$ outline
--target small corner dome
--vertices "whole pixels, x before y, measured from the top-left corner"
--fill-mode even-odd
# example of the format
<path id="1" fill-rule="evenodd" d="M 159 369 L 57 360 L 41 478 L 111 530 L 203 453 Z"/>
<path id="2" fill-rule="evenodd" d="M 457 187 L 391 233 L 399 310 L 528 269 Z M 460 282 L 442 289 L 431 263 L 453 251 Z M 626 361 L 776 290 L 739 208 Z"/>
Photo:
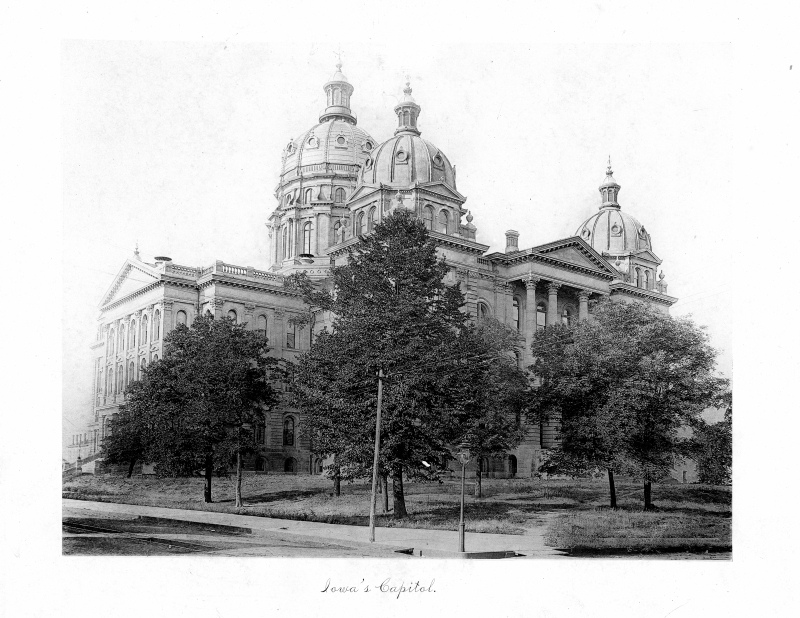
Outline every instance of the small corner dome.
<path id="1" fill-rule="evenodd" d="M 412 133 L 404 133 L 396 135 L 378 146 L 362 167 L 361 179 L 364 184 L 377 186 L 381 184 L 396 188 L 408 188 L 418 184 L 441 182 L 456 191 L 455 173 L 452 165 L 446 155 L 432 143 Z"/>
<path id="2" fill-rule="evenodd" d="M 653 249 L 650 235 L 639 221 L 622 210 L 615 208 L 604 208 L 594 214 L 579 226 L 575 234 L 581 238 L 601 254 L 621 254 Z"/>

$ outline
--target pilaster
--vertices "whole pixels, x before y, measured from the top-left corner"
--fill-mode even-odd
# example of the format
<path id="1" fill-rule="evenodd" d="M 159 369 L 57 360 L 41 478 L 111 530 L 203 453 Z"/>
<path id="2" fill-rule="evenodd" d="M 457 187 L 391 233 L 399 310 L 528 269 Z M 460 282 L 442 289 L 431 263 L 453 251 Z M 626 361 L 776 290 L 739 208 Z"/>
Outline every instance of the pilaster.
<path id="1" fill-rule="evenodd" d="M 255 309 L 255 303 L 244 303 L 244 312 L 243 319 L 245 326 L 246 330 L 253 330 L 255 327 L 253 318 L 253 314 Z"/>

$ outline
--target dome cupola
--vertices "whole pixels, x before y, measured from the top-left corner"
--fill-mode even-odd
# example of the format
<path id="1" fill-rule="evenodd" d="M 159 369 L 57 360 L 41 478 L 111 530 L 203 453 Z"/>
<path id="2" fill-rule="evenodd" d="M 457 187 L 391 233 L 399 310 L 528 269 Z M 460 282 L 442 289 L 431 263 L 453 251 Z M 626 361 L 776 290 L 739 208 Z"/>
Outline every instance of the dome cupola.
<path id="1" fill-rule="evenodd" d="M 412 96 L 412 90 L 408 80 L 403 91 L 404 95 L 403 100 L 393 109 L 398 117 L 398 127 L 395 131 L 395 135 L 402 133 L 407 134 L 420 135 L 420 131 L 417 127 L 417 119 L 422 108 L 417 104 Z"/>
<path id="2" fill-rule="evenodd" d="M 336 66 L 337 70 L 332 77 L 323 87 L 327 97 L 327 106 L 319 118 L 320 123 L 337 119 L 356 124 L 356 118 L 350 108 L 350 98 L 354 90 L 353 86 L 349 83 L 346 77 L 341 71 L 342 65 L 340 61 Z"/>
<path id="3" fill-rule="evenodd" d="M 611 161 L 609 156 L 606 176 L 602 184 L 600 185 L 599 190 L 602 196 L 603 200 L 600 208 L 611 207 L 620 208 L 618 201 L 618 194 L 621 187 L 614 179 L 611 167 Z"/>

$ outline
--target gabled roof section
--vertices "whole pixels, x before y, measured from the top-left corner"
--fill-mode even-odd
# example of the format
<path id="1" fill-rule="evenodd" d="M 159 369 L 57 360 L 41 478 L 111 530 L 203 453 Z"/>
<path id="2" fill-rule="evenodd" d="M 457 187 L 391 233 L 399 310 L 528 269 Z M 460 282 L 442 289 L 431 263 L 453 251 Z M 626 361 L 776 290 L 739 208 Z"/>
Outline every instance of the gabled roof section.
<path id="1" fill-rule="evenodd" d="M 511 253 L 495 252 L 484 257 L 488 259 L 509 265 L 518 261 L 525 261 L 531 259 L 542 259 L 561 263 L 573 266 L 579 269 L 584 269 L 615 278 L 619 276 L 618 272 L 607 262 L 605 258 L 579 237 L 575 236 Z"/>
<path id="2" fill-rule="evenodd" d="M 461 194 L 456 190 L 443 182 L 439 181 L 430 181 L 432 182 L 421 183 L 416 185 L 416 188 L 424 189 L 430 192 L 438 194 L 460 202 L 465 202 L 467 198 Z"/>
<path id="3" fill-rule="evenodd" d="M 116 299 L 121 298 L 161 280 L 162 273 L 149 265 L 134 259 L 129 258 L 125 262 L 101 300 L 99 306 L 103 307 Z"/>
<path id="4" fill-rule="evenodd" d="M 645 249 L 640 251 L 632 253 L 631 255 L 637 258 L 653 262 L 660 265 L 663 261 L 650 250 Z"/>

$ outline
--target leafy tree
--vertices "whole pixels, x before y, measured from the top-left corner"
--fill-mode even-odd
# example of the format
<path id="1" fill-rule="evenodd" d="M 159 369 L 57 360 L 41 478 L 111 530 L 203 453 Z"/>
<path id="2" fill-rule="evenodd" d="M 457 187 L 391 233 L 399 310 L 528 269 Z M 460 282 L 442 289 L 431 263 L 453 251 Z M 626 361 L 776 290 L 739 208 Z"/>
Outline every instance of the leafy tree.
<path id="1" fill-rule="evenodd" d="M 482 497 L 481 459 L 501 455 L 515 448 L 524 436 L 522 415 L 528 403 L 528 379 L 525 372 L 519 368 L 516 354 L 519 350 L 521 339 L 516 331 L 493 318 L 484 318 L 478 322 L 474 328 L 465 329 L 458 340 L 464 351 L 464 356 L 474 359 L 455 375 L 453 386 L 457 400 L 457 408 L 463 415 L 463 420 L 460 424 L 462 433 L 459 442 L 466 445 L 477 463 L 475 493 L 476 497 Z"/>
<path id="2" fill-rule="evenodd" d="M 209 315 L 196 318 L 190 328 L 180 325 L 166 336 L 164 357 L 146 368 L 140 381 L 132 383 L 127 392 L 127 400 L 113 426 L 112 438 L 104 448 L 112 456 L 125 445 L 141 445 L 140 456 L 155 464 L 162 473 L 187 476 L 202 468 L 205 476 L 204 500 L 211 503 L 211 481 L 214 471 L 225 471 L 235 457 L 237 474 L 236 505 L 241 506 L 241 457 L 254 449 L 254 429 L 264 423 L 265 411 L 277 403 L 278 397 L 270 383 L 282 376 L 278 360 L 269 356 L 266 338 L 229 319 L 216 320 Z"/>
<path id="3" fill-rule="evenodd" d="M 665 476 L 682 450 L 680 428 L 688 426 L 717 398 L 728 382 L 714 374 L 716 354 L 704 330 L 685 318 L 673 318 L 645 304 L 606 301 L 597 305 L 592 318 L 570 327 L 549 327 L 533 337 L 532 352 L 536 360 L 532 369 L 540 383 L 533 396 L 532 406 L 536 420 L 560 419 L 561 443 L 549 463 L 551 467 L 589 470 L 594 466 L 608 469 L 612 501 L 615 507 L 613 474 L 616 470 L 634 474 L 643 480 L 645 509 L 652 508 L 651 483 Z"/>
<path id="4" fill-rule="evenodd" d="M 709 423 L 703 418 L 698 419 L 691 425 L 693 436 L 688 440 L 686 454 L 697 463 L 699 482 L 718 485 L 729 483 L 731 479 L 732 457 L 732 400 L 729 390 L 720 397 L 719 407 L 725 407 L 724 419 L 714 423 Z"/>
<path id="5" fill-rule="evenodd" d="M 460 373 L 471 370 L 470 363 L 477 362 L 477 356 L 459 341 L 467 330 L 467 316 L 461 310 L 465 301 L 458 285 L 448 286 L 442 282 L 449 266 L 436 256 L 436 245 L 423 225 L 412 213 L 404 209 L 393 212 L 350 252 L 346 264 L 332 268 L 332 289 L 316 289 L 305 276 L 294 276 L 287 285 L 301 292 L 308 305 L 317 311 L 332 312 L 332 328 L 318 333 L 310 350 L 299 358 L 296 373 L 296 404 L 305 412 L 304 429 L 318 455 L 333 456 L 342 478 L 370 477 L 372 468 L 378 371 L 384 372 L 379 472 L 392 477 L 394 518 L 407 516 L 402 477 L 431 479 L 438 475 L 438 467 L 427 469 L 422 462 L 440 462 L 450 454 L 450 446 L 462 436 L 467 412 L 458 406 L 463 402 L 457 391 Z"/>

